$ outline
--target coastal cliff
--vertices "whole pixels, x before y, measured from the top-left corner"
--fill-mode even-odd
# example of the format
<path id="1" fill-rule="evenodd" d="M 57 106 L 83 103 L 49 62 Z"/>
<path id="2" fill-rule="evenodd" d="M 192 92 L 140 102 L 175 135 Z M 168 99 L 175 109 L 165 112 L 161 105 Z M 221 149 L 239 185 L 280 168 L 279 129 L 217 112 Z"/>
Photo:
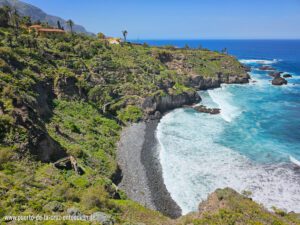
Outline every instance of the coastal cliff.
<path id="1" fill-rule="evenodd" d="M 137 132 L 131 143 L 140 143 L 140 154 L 124 151 L 132 157 L 118 159 L 117 144 L 121 135 L 121 128 L 136 122 L 145 121 L 153 123 L 169 110 L 199 102 L 201 98 L 196 91 L 218 87 L 223 83 L 247 83 L 249 79 L 246 68 L 231 56 L 202 49 L 197 50 L 187 49 L 161 48 L 125 43 L 118 45 L 111 45 L 101 39 L 77 34 L 61 36 L 37 37 L 21 27 L 16 34 L 12 27 L 1 27 L 0 32 L 0 159 L 0 216 L 25 214 L 82 215 L 100 215 L 112 223 L 177 224 L 165 215 L 177 218 L 180 214 L 180 209 L 172 199 L 163 184 L 158 164 L 153 167 L 152 162 L 157 164 L 149 148 L 154 136 L 153 125 L 152 132 Z M 121 185 L 127 182 L 130 186 L 132 177 L 127 177 L 117 161 L 122 159 L 126 168 L 134 155 L 141 169 L 137 175 L 141 174 L 147 178 L 144 182 L 145 186 L 153 185 L 147 190 L 136 189 L 140 196 L 149 196 L 150 202 L 136 198 Z M 144 140 L 136 141 L 142 133 Z M 158 210 L 159 212 L 148 209 L 142 205 Z M 156 183 L 160 185 L 161 189 L 157 189 Z M 165 199 L 161 205 L 162 195 Z"/>

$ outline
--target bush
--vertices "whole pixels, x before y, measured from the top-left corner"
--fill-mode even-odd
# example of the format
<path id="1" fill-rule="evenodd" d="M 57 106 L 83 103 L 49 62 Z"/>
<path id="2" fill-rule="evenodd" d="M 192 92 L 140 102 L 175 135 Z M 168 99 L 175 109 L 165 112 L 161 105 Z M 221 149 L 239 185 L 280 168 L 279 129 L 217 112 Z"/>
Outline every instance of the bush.
<path id="1" fill-rule="evenodd" d="M 84 208 L 88 210 L 95 208 L 103 209 L 104 208 L 108 205 L 108 195 L 103 186 L 99 185 L 93 187 L 91 187 L 87 189 L 86 190 L 83 194 L 81 200 L 81 202 Z"/>
<path id="2" fill-rule="evenodd" d="M 142 111 L 139 107 L 131 105 L 130 105 L 125 108 L 126 109 L 121 109 L 118 113 L 118 117 L 121 121 L 125 123 L 130 122 L 138 122 L 141 118 L 143 116 L 143 112 Z"/>
<path id="3" fill-rule="evenodd" d="M 3 140 L 9 132 L 11 130 L 13 122 L 13 120 L 10 116 L 6 115 L 0 115 L 0 139 L 2 143 L 3 141 Z"/>
<path id="4" fill-rule="evenodd" d="M 11 158 L 13 154 L 12 155 L 12 151 L 11 148 L 8 148 L 0 147 L 0 169 L 3 169 L 2 165 L 3 167 L 3 163 L 4 164 L 10 161 Z"/>

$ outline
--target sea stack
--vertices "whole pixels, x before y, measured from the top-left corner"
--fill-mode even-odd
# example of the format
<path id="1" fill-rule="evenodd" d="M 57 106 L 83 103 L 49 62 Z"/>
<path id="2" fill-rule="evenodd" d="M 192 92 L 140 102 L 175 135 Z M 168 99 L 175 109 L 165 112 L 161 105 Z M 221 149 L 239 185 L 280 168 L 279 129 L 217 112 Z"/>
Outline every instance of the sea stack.
<path id="1" fill-rule="evenodd" d="M 272 85 L 278 86 L 285 85 L 288 83 L 287 80 L 279 76 L 280 77 L 275 77 L 272 81 Z"/>

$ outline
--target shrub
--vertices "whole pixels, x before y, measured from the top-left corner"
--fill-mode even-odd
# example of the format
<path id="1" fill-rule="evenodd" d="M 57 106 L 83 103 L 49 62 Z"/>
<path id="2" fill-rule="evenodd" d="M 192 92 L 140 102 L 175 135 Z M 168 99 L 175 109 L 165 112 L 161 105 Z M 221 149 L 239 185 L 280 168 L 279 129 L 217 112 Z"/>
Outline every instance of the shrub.
<path id="1" fill-rule="evenodd" d="M 0 115 L 0 140 L 3 141 L 3 140 L 12 127 L 13 121 L 13 120 L 10 116 L 6 115 Z"/>
<path id="2" fill-rule="evenodd" d="M 89 180 L 86 177 L 82 176 L 73 176 L 75 177 L 71 177 L 71 182 L 75 187 L 84 188 L 88 187 L 90 184 Z"/>
<path id="3" fill-rule="evenodd" d="M 11 148 L 0 147 L 0 169 L 3 169 L 2 165 L 3 167 L 3 163 L 4 164 L 10 161 L 11 158 L 13 154 L 12 155 L 12 151 Z"/>
<path id="4" fill-rule="evenodd" d="M 126 109 L 120 109 L 122 110 L 118 111 L 118 117 L 121 121 L 125 123 L 128 122 L 138 122 L 141 118 L 143 116 L 143 112 L 142 111 L 139 107 L 131 105 L 130 105 L 125 108 Z"/>
<path id="5" fill-rule="evenodd" d="M 88 210 L 95 208 L 103 209 L 108 203 L 108 195 L 103 186 L 99 185 L 96 185 L 98 186 L 91 187 L 87 189 L 86 190 L 83 194 L 81 200 L 81 202 L 84 208 Z"/>

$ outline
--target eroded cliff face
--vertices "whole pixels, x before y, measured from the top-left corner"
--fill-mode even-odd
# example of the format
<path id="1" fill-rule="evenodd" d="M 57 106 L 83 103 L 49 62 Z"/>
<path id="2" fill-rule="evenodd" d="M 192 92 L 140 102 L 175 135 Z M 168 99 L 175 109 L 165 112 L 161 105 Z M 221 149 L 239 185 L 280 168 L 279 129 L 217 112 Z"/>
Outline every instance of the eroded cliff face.
<path id="1" fill-rule="evenodd" d="M 179 222 L 176 224 L 207 224 L 211 225 L 218 224 L 264 224 L 268 225 L 277 224 L 282 224 L 286 225 L 295 224 L 299 224 L 299 214 L 292 212 L 288 213 L 281 210 L 275 209 L 274 212 L 270 212 L 261 205 L 252 200 L 251 198 L 243 194 L 241 194 L 230 188 L 226 188 L 222 189 L 217 189 L 212 193 L 208 196 L 207 200 L 200 203 L 198 208 L 198 212 L 194 212 L 182 217 L 177 220 Z"/>
<path id="2" fill-rule="evenodd" d="M 221 84 L 225 83 L 226 84 L 242 84 L 249 83 L 250 76 L 246 73 L 237 75 L 233 74 L 232 75 L 226 74 L 216 74 L 216 76 L 212 78 L 210 77 L 204 77 L 200 75 L 193 75 L 189 76 L 188 80 L 186 84 L 186 85 L 197 89 L 198 90 L 205 90 L 213 88 L 217 88 L 221 86 Z"/>
<path id="3" fill-rule="evenodd" d="M 191 105 L 197 103 L 201 101 L 201 97 L 199 95 L 196 91 L 191 91 L 189 92 L 184 92 L 180 94 L 174 95 L 157 96 L 153 96 L 145 98 L 144 103 L 143 101 L 142 107 L 146 115 L 147 120 L 148 119 L 159 119 L 163 113 L 176 108 L 181 107 L 185 105 Z"/>
<path id="4" fill-rule="evenodd" d="M 244 84 L 249 82 L 250 77 L 247 72 L 247 68 L 237 62 L 233 57 L 224 55 L 225 60 L 220 59 L 220 55 L 215 56 L 215 58 L 211 58 L 207 61 L 220 62 L 220 68 L 216 67 L 215 72 L 209 76 L 202 74 L 198 74 L 197 69 L 190 58 L 195 58 L 195 55 L 191 55 L 177 52 L 175 50 L 172 52 L 162 52 L 156 57 L 171 70 L 175 71 L 176 73 L 184 76 L 183 84 L 191 90 L 187 91 L 178 94 L 174 94 L 169 91 L 175 84 L 174 82 L 166 80 L 162 81 L 159 85 L 161 89 L 165 91 L 166 94 L 162 96 L 158 95 L 145 98 L 142 104 L 146 119 L 159 119 L 163 113 L 164 113 L 175 108 L 181 107 L 185 105 L 191 105 L 200 102 L 201 98 L 197 92 L 199 90 L 205 90 L 220 87 L 222 83 L 231 84 Z M 201 66 L 205 67 L 205 63 Z M 200 64 L 204 62 L 197 62 Z"/>
<path id="5" fill-rule="evenodd" d="M 39 93 L 36 99 L 32 99 L 30 102 L 22 99 L 14 99 L 13 102 L 14 109 L 12 114 L 17 126 L 21 126 L 26 130 L 27 134 L 26 141 L 22 145 L 20 149 L 21 152 L 25 152 L 27 149 L 34 156 L 39 160 L 45 162 L 55 161 L 67 155 L 65 150 L 54 140 L 51 137 L 48 133 L 43 122 L 43 120 L 47 119 L 51 114 L 49 102 L 52 95 L 51 90 L 51 85 L 47 86 L 52 82 L 40 82 L 36 87 Z"/>

